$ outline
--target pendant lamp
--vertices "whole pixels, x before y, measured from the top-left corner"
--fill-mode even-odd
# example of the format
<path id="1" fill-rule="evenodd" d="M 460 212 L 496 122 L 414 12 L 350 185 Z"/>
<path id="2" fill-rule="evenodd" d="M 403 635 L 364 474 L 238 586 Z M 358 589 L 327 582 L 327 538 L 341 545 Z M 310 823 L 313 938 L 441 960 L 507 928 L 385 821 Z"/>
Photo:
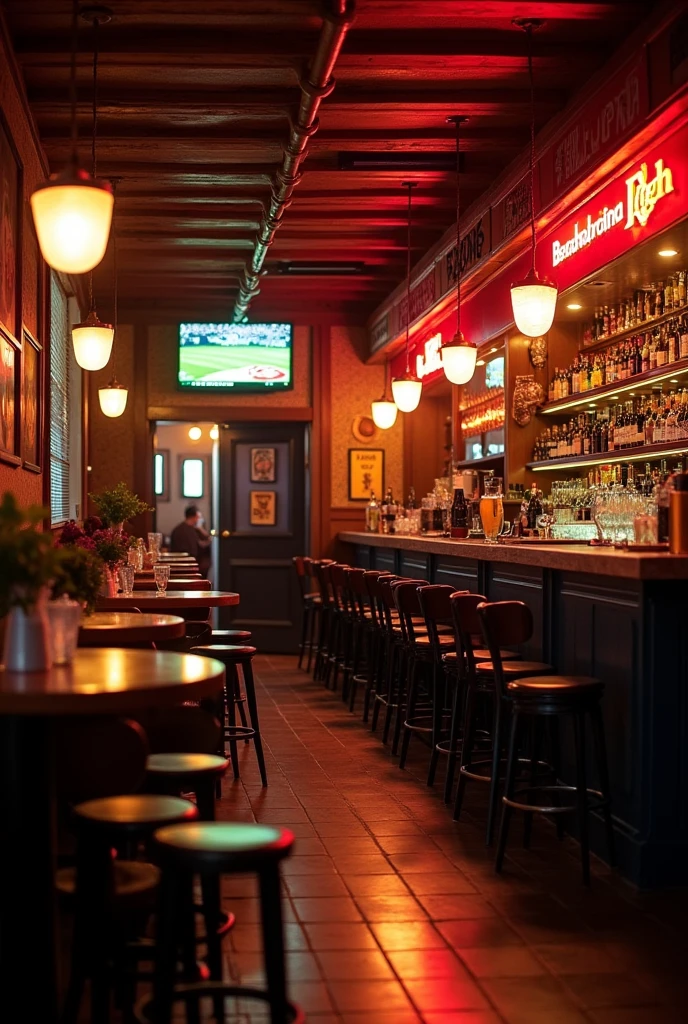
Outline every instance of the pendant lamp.
<path id="1" fill-rule="evenodd" d="M 457 330 L 452 340 L 441 347 L 440 354 L 445 375 L 450 382 L 457 385 L 463 385 L 470 381 L 475 371 L 477 352 L 477 345 L 466 340 L 460 327 L 461 313 L 461 253 L 460 218 L 460 126 L 468 120 L 466 116 L 453 116 L 446 119 L 449 123 L 453 123 L 456 128 L 456 270 L 457 296 Z"/>
<path id="2" fill-rule="evenodd" d="M 404 187 L 408 189 L 407 226 L 407 273 L 406 277 L 407 289 L 407 306 L 405 352 L 406 356 L 406 368 L 403 375 L 392 380 L 391 387 L 393 398 L 398 409 L 403 412 L 412 412 L 417 408 L 420 401 L 422 390 L 422 381 L 410 370 L 410 349 L 409 340 L 411 315 L 410 296 L 411 290 L 410 283 L 411 261 L 411 212 L 412 190 L 418 182 L 402 182 Z"/>
<path id="3" fill-rule="evenodd" d="M 89 313 L 85 321 L 72 327 L 72 337 L 76 361 L 81 368 L 92 371 L 100 370 L 106 366 L 110 358 L 114 336 L 114 330 L 111 324 L 101 323 L 95 308 L 93 284 L 93 271 L 89 273 L 89 288 L 90 296 Z M 98 9 L 94 9 L 92 17 L 94 32 L 93 73 L 92 160 L 92 177 L 97 179 L 96 145 L 97 135 L 97 81 L 98 59 L 98 29 L 100 22 Z"/>
<path id="4" fill-rule="evenodd" d="M 99 389 L 98 394 L 101 411 L 110 418 L 117 418 L 123 414 L 127 405 L 128 391 L 116 378 L 116 346 L 113 357 L 113 375 L 106 387 Z M 113 263 L 114 285 L 114 334 L 116 334 L 118 321 L 118 279 L 117 240 L 115 226 L 113 220 Z"/>
<path id="5" fill-rule="evenodd" d="M 378 399 L 371 403 L 372 418 L 376 426 L 381 429 L 388 429 L 392 427 L 396 421 L 398 412 L 398 408 L 394 400 L 389 393 L 388 368 L 389 364 L 385 362 L 385 385 L 383 395 Z"/>
<path id="6" fill-rule="evenodd" d="M 514 24 L 525 31 L 528 41 L 528 66 L 530 90 L 531 121 L 530 130 L 530 154 L 529 163 L 531 222 L 531 267 L 525 279 L 511 285 L 511 299 L 515 323 L 519 331 L 527 337 L 538 338 L 545 334 L 551 327 L 555 314 L 558 291 L 556 286 L 552 281 L 538 276 L 535 266 L 536 236 L 534 193 L 535 125 L 535 110 L 532 53 L 532 31 L 542 25 L 541 21 L 529 19 L 514 19 Z"/>
<path id="7" fill-rule="evenodd" d="M 30 201 L 37 237 L 43 258 L 52 269 L 70 274 L 84 274 L 100 264 L 106 249 L 111 225 L 114 197 L 110 184 L 91 175 L 79 165 L 78 148 L 76 65 L 78 2 L 73 0 L 70 87 L 71 117 L 71 154 L 68 164 L 61 172 L 54 174 L 33 192 Z M 110 20 L 111 15 L 107 8 L 91 8 L 87 14 L 101 23 Z"/>

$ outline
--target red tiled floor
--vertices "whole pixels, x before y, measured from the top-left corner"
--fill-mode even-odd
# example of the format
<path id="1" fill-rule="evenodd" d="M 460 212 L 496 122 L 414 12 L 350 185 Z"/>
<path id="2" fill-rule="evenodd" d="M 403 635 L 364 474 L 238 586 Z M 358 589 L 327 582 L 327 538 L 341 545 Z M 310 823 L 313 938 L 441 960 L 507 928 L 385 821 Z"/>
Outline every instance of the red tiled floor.
<path id="1" fill-rule="evenodd" d="M 256 658 L 258 694 L 270 786 L 262 790 L 251 746 L 240 750 L 242 781 L 225 780 L 218 818 L 265 821 L 292 828 L 297 838 L 293 855 L 283 864 L 285 931 L 291 996 L 302 1002 L 310 1024 L 672 1024 L 686 1020 L 685 921 L 688 901 L 654 894 L 637 894 L 596 863 L 590 892 L 580 885 L 576 846 L 570 839 L 560 844 L 548 825 L 536 822 L 531 851 L 512 843 L 503 878 L 494 874 L 493 855 L 484 845 L 485 786 L 469 786 L 460 824 L 442 802 L 443 764 L 433 790 L 426 787 L 427 749 L 414 739 L 404 773 L 379 739 L 331 693 L 296 669 L 293 657 Z M 222 880 L 223 904 L 237 914 L 237 927 L 224 943 L 229 974 L 239 982 L 260 984 L 263 978 L 255 880 L 244 876 Z M 243 1003 L 240 1024 L 262 1024 L 268 1017 Z"/>

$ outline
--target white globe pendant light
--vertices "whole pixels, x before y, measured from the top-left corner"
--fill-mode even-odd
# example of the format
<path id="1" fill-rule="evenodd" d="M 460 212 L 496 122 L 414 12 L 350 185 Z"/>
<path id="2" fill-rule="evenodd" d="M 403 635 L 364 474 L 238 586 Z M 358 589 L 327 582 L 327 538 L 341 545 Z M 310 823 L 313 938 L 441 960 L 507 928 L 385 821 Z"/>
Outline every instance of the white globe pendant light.
<path id="1" fill-rule="evenodd" d="M 386 361 L 385 366 L 385 386 L 383 394 L 380 398 L 371 403 L 371 411 L 373 420 L 376 426 L 380 429 L 390 429 L 396 421 L 398 412 L 398 408 L 395 402 L 389 393 L 388 374 L 388 364 Z"/>
<path id="2" fill-rule="evenodd" d="M 96 311 L 92 308 L 84 322 L 72 326 L 72 338 L 75 356 L 78 365 L 86 370 L 93 371 L 102 369 L 107 365 L 112 351 L 114 336 L 114 328 L 109 324 L 103 323 L 99 320 Z"/>
<path id="3" fill-rule="evenodd" d="M 112 377 L 107 386 L 98 390 L 100 408 L 104 415 L 111 418 L 116 418 L 122 415 L 126 408 L 128 397 L 128 390 L 117 381 L 116 377 Z"/>
<path id="4" fill-rule="evenodd" d="M 116 418 L 122 415 L 126 408 L 128 397 L 128 390 L 116 379 L 116 347 L 113 358 L 113 375 L 107 386 L 99 389 L 98 394 L 100 407 L 103 414 L 111 418 Z M 118 276 L 117 239 L 115 225 L 113 221 L 113 265 L 114 287 L 114 330 L 112 334 L 116 335 L 118 322 Z"/>
<path id="5" fill-rule="evenodd" d="M 548 279 L 539 277 L 535 267 L 536 235 L 534 192 L 535 127 L 534 88 L 532 57 L 532 31 L 541 25 L 541 21 L 530 19 L 514 19 L 514 24 L 525 31 L 528 39 L 528 64 L 531 110 L 529 171 L 530 183 L 531 245 L 531 268 L 527 276 L 511 285 L 511 300 L 515 324 L 522 334 L 530 338 L 537 338 L 547 333 L 553 324 L 558 293 L 557 286 Z"/>
<path id="6" fill-rule="evenodd" d="M 398 409 L 403 412 L 412 412 L 418 407 L 422 392 L 422 381 L 410 370 L 410 346 L 409 342 L 411 315 L 410 295 L 411 249 L 411 211 L 412 191 L 418 182 L 407 181 L 402 183 L 408 191 L 407 222 L 407 273 L 406 277 L 407 289 L 406 334 L 405 344 L 406 366 L 404 374 L 392 380 L 391 387 L 393 398 Z"/>
<path id="7" fill-rule="evenodd" d="M 114 203 L 113 191 L 109 184 L 88 173 L 79 163 L 77 150 L 78 132 L 76 114 L 76 50 L 78 7 L 77 0 L 73 0 L 70 90 L 71 98 L 71 157 L 66 167 L 36 188 L 29 200 L 42 257 L 52 269 L 70 274 L 83 274 L 97 266 L 103 258 L 109 237 Z M 107 8 L 93 8 L 88 16 L 95 26 L 111 17 Z"/>
<path id="8" fill-rule="evenodd" d="M 440 353 L 443 368 L 446 378 L 455 385 L 462 385 L 468 383 L 474 375 L 477 356 L 477 347 L 474 343 L 467 341 L 460 327 L 461 313 L 461 282 L 460 191 L 460 126 L 469 119 L 465 116 L 456 115 L 447 118 L 447 122 L 455 124 L 456 130 L 456 271 L 457 295 L 457 330 L 451 341 L 442 345 Z"/>

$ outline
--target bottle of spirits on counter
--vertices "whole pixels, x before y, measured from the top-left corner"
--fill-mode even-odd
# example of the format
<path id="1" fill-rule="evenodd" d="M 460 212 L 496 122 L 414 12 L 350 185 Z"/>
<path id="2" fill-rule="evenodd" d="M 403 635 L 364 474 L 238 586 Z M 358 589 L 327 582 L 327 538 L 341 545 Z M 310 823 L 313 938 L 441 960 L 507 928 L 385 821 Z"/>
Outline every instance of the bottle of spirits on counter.
<path id="1" fill-rule="evenodd" d="M 537 518 L 542 515 L 543 511 L 542 502 L 536 484 L 532 484 L 530 496 L 527 508 L 527 526 L 529 530 L 535 533 L 537 532 Z"/>
<path id="2" fill-rule="evenodd" d="M 395 523 L 398 507 L 393 496 L 391 486 L 387 492 L 381 510 L 382 532 L 386 534 L 395 534 Z"/>
<path id="3" fill-rule="evenodd" d="M 669 473 L 664 472 L 657 488 L 656 500 L 657 502 L 657 516 L 658 530 L 657 535 L 659 543 L 665 543 L 669 541 L 669 517 L 671 490 Z"/>
<path id="4" fill-rule="evenodd" d="M 378 533 L 380 528 L 380 507 L 375 496 L 374 492 L 371 492 L 371 498 L 366 508 L 366 513 L 365 524 L 367 532 Z"/>
<path id="5" fill-rule="evenodd" d="M 406 508 L 407 511 L 414 511 L 417 507 L 415 488 L 412 486 L 409 491 Z"/>
<path id="6" fill-rule="evenodd" d="M 468 505 L 465 499 L 463 488 L 457 488 L 454 492 L 454 496 L 451 511 L 451 519 L 450 536 L 454 539 L 464 539 L 468 536 L 469 524 L 469 512 Z"/>

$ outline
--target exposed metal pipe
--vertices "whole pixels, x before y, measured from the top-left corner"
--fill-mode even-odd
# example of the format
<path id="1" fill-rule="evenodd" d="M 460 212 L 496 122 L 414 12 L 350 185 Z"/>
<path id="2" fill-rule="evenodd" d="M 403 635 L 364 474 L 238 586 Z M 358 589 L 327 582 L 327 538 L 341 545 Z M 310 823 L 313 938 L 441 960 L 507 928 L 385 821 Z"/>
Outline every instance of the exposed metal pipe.
<path id="1" fill-rule="evenodd" d="M 275 175 L 269 207 L 264 213 L 250 265 L 246 267 L 233 312 L 234 323 L 242 321 L 253 298 L 258 294 L 260 278 L 267 253 L 300 177 L 300 166 L 305 156 L 309 140 L 317 131 L 319 126 L 318 113 L 321 101 L 333 91 L 335 84 L 333 71 L 346 36 L 355 16 L 355 0 L 327 0 L 318 46 L 307 72 L 300 82 L 302 96 L 296 121 L 291 123 L 289 140 L 283 151 L 283 162 Z"/>

